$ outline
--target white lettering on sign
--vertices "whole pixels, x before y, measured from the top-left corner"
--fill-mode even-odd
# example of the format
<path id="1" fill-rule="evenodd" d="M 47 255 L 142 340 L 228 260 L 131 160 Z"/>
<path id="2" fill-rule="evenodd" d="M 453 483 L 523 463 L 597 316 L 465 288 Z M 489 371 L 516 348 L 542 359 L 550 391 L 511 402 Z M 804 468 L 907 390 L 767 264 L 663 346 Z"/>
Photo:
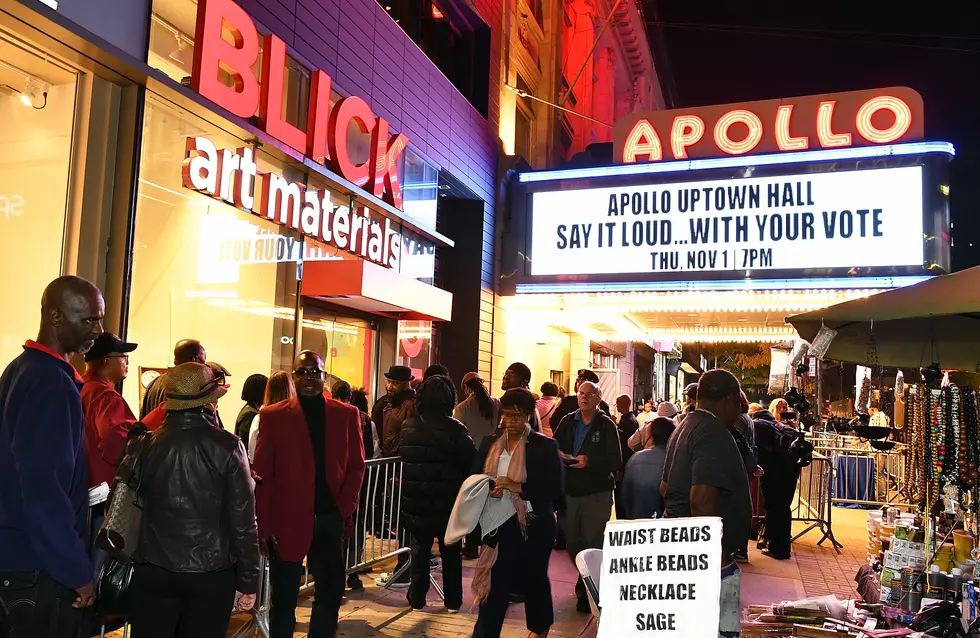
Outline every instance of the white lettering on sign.
<path id="1" fill-rule="evenodd" d="M 923 265 L 922 167 L 895 168 L 634 186 L 536 192 L 531 195 L 531 275 L 552 275 L 783 270 Z"/>
<path id="2" fill-rule="evenodd" d="M 605 530 L 601 572 L 599 584 L 602 612 L 597 638 L 625 638 L 629 636 L 669 635 L 686 638 L 717 638 L 719 629 L 721 582 L 721 519 L 714 517 L 699 518 L 617 521 L 608 523 Z"/>
<path id="3" fill-rule="evenodd" d="M 25 201 L 22 195 L 15 194 L 10 196 L 4 195 L 0 195 L 0 213 L 6 221 L 11 217 L 17 217 L 24 214 L 24 209 Z"/>
<path id="4" fill-rule="evenodd" d="M 398 270 L 402 251 L 402 236 L 388 218 L 373 219 L 367 207 L 352 209 L 346 206 L 333 206 L 329 192 L 310 189 L 274 173 L 258 173 L 251 148 L 243 147 L 234 152 L 217 149 L 209 139 L 202 137 L 189 137 L 186 144 L 188 155 L 183 164 L 182 179 L 184 187 L 203 193 L 330 245 L 392 269 Z"/>

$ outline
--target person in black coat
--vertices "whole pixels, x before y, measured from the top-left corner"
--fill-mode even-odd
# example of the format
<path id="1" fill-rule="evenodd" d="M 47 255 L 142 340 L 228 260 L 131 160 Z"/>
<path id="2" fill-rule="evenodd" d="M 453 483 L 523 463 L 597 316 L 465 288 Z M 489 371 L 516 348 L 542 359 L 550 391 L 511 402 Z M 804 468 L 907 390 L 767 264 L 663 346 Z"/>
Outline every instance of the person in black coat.
<path id="1" fill-rule="evenodd" d="M 464 425 L 451 417 L 456 401 L 455 389 L 451 379 L 437 374 L 424 381 L 418 389 L 418 415 L 408 418 L 401 427 L 399 448 L 403 463 L 401 513 L 403 523 L 411 534 L 411 582 L 407 596 L 409 604 L 415 609 L 423 609 L 430 583 L 430 552 L 434 538 L 438 539 L 442 560 L 445 607 L 451 611 L 458 611 L 463 603 L 461 545 L 449 546 L 445 545 L 445 532 L 456 497 L 472 465 L 475 447 Z"/>
<path id="2" fill-rule="evenodd" d="M 520 388 L 507 391 L 501 399 L 500 416 L 502 428 L 484 439 L 473 465 L 473 474 L 488 474 L 493 477 L 490 497 L 500 503 L 512 502 L 514 513 L 495 529 L 484 532 L 484 545 L 474 578 L 474 587 L 480 600 L 479 615 L 473 634 L 474 638 L 496 638 L 500 635 L 513 585 L 519 581 L 526 592 L 525 610 L 526 624 L 532 638 L 546 635 L 554 621 L 554 614 L 548 568 L 556 533 L 555 504 L 563 494 L 564 473 L 557 443 L 554 439 L 530 430 L 529 419 L 535 411 L 535 399 L 528 390 Z M 488 575 L 489 589 L 484 591 L 476 585 L 482 582 L 484 590 Z M 515 476 L 523 477 L 522 481 L 515 480 Z"/>
<path id="3" fill-rule="evenodd" d="M 764 472 L 761 478 L 761 484 L 766 510 L 765 541 L 767 548 L 763 553 L 769 557 L 778 560 L 787 560 L 791 558 L 792 527 L 792 505 L 800 474 L 800 467 L 797 460 L 788 453 L 786 442 L 793 439 L 796 434 L 791 427 L 782 424 L 767 410 L 760 410 L 753 415 L 755 432 L 758 449 L 758 463 Z"/>

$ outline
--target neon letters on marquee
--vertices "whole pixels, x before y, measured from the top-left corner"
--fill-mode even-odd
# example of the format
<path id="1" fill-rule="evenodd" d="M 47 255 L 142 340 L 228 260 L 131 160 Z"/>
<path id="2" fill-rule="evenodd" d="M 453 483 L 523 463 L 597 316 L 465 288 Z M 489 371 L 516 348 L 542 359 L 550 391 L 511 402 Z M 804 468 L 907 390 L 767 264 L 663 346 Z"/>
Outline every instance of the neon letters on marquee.
<path id="1" fill-rule="evenodd" d="M 299 152 L 339 173 L 346 179 L 402 211 L 403 203 L 396 161 L 409 142 L 404 134 L 390 135 L 388 121 L 375 116 L 367 102 L 356 96 L 342 98 L 330 109 L 331 77 L 321 70 L 314 71 L 311 80 L 308 126 L 306 132 L 285 121 L 282 110 L 286 56 L 286 44 L 272 33 L 262 38 L 261 84 L 252 70 L 259 58 L 260 37 L 251 18 L 234 0 L 199 0 L 198 7 L 192 78 L 192 89 L 241 118 L 251 118 L 257 111 L 260 127 L 270 135 Z M 370 160 L 356 165 L 349 155 L 347 133 L 352 121 L 362 133 L 371 135 Z M 225 85 L 220 76 L 221 71 L 230 74 L 234 86 Z"/>
<path id="2" fill-rule="evenodd" d="M 616 123 L 614 134 L 614 155 L 618 163 L 650 162 L 754 153 L 786 152 L 867 145 L 887 144 L 921 139 L 923 135 L 922 101 L 918 93 L 904 86 L 882 89 L 666 111 L 630 115 Z"/>
<path id="3" fill-rule="evenodd" d="M 187 156 L 182 165 L 182 180 L 185 187 L 221 200 L 322 242 L 390 268 L 398 270 L 403 238 L 386 217 L 372 219 L 368 208 L 353 209 L 332 204 L 329 191 L 308 189 L 275 173 L 258 173 L 251 147 L 243 147 L 234 151 L 220 150 L 206 137 L 188 137 L 186 141 Z"/>

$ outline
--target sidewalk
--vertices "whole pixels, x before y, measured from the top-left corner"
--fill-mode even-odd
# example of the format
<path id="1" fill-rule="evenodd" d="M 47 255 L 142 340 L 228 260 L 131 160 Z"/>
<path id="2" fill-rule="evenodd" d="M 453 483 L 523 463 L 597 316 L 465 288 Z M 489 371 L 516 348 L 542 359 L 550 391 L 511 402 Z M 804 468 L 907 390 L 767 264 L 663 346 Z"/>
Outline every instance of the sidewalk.
<path id="1" fill-rule="evenodd" d="M 865 562 L 866 530 L 866 511 L 834 509 L 834 529 L 837 539 L 845 545 L 838 556 L 828 540 L 822 547 L 816 545 L 822 534 L 814 530 L 794 543 L 794 559 L 787 561 L 775 561 L 764 556 L 751 546 L 749 563 L 743 566 L 742 604 L 769 604 L 779 601 L 834 594 L 841 598 L 856 597 L 854 577 L 859 566 Z M 373 583 L 373 575 L 362 577 L 366 588 L 360 592 L 349 592 L 342 608 L 339 635 L 348 637 L 410 636 L 445 637 L 470 635 L 476 620 L 470 587 L 475 561 L 464 561 L 464 606 L 458 615 L 447 614 L 433 589 L 429 595 L 429 603 L 423 611 L 414 611 L 407 607 L 404 589 L 384 590 Z M 550 635 L 555 638 L 592 637 L 596 636 L 596 624 L 590 616 L 577 613 L 575 609 L 574 583 L 578 575 L 564 551 L 553 553 L 550 569 L 556 620 Z M 527 638 L 523 605 L 511 605 L 502 635 L 506 638 Z M 301 598 L 296 637 L 305 636 L 311 603 L 308 598 Z M 441 572 L 435 571 L 437 581 L 441 580 Z M 799 524 L 794 531 L 800 531 L 805 527 Z"/>
<path id="2" fill-rule="evenodd" d="M 813 530 L 793 543 L 793 558 L 788 561 L 777 561 L 767 558 L 750 546 L 750 564 L 743 566 L 742 591 L 742 605 L 761 604 L 833 594 L 841 599 L 857 597 L 855 576 L 860 566 L 866 563 L 867 528 L 867 510 L 833 509 L 833 529 L 836 539 L 844 545 L 839 555 L 835 552 L 829 539 L 821 546 L 816 545 L 823 533 Z M 806 529 L 804 524 L 794 524 L 794 534 Z"/>
<path id="3" fill-rule="evenodd" d="M 742 605 L 763 604 L 833 594 L 840 598 L 856 598 L 854 575 L 865 560 L 867 537 L 867 511 L 834 508 L 834 536 L 845 546 L 838 555 L 827 540 L 822 547 L 817 544 L 822 534 L 815 529 L 793 544 L 793 558 L 788 561 L 778 561 L 765 557 L 750 543 L 750 562 L 742 567 Z M 434 590 L 430 590 L 427 608 L 416 612 L 407 606 L 405 588 L 385 590 L 374 583 L 374 577 L 394 566 L 394 560 L 361 577 L 366 588 L 357 592 L 348 591 L 340 613 L 339 637 L 425 636 L 431 638 L 469 636 L 476 621 L 476 609 L 473 605 L 471 583 L 475 561 L 464 561 L 464 605 L 459 614 L 448 614 Z M 589 615 L 579 614 L 575 608 L 574 585 L 577 575 L 565 551 L 553 553 L 549 572 L 556 619 L 550 635 L 554 638 L 596 637 L 596 624 Z M 502 638 L 527 638 L 523 605 L 511 605 L 502 634 Z M 312 601 L 308 595 L 300 598 L 295 637 L 306 636 Z M 794 526 L 794 533 L 804 529 L 802 523 Z M 122 638 L 120 631 L 108 635 L 113 638 Z M 240 619 L 233 619 L 232 627 L 240 626 Z M 441 571 L 432 572 L 441 583 Z"/>
<path id="4" fill-rule="evenodd" d="M 366 589 L 359 592 L 348 591 L 340 613 L 339 636 L 354 637 L 402 636 L 453 637 L 471 635 L 476 619 L 476 609 L 473 605 L 471 583 L 475 561 L 464 561 L 464 604 L 459 614 L 448 614 L 434 590 L 430 589 L 426 609 L 416 612 L 407 606 L 405 588 L 385 590 L 374 583 L 374 578 L 381 570 L 361 577 Z M 596 625 L 590 615 L 580 614 L 575 609 L 574 583 L 578 576 L 565 552 L 554 552 L 549 571 L 556 619 L 549 636 L 557 638 L 595 637 Z M 506 638 L 526 638 L 528 632 L 525 626 L 523 605 L 511 605 L 501 637 Z M 306 636 L 311 600 L 304 596 L 297 611 L 297 624 L 295 636 Z M 441 582 L 441 571 L 434 571 L 437 582 Z"/>

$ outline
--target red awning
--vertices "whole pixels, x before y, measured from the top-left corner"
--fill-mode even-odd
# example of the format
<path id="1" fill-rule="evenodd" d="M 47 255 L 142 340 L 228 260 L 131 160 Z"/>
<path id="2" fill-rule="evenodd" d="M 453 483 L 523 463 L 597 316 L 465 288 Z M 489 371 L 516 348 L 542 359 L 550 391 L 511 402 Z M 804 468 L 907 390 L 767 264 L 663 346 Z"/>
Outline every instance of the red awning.
<path id="1" fill-rule="evenodd" d="M 405 320 L 421 320 L 450 321 L 452 313 L 452 293 L 399 274 L 393 270 L 366 261 L 356 260 L 305 262 L 301 289 L 302 295 L 369 312 L 388 315 Z"/>

